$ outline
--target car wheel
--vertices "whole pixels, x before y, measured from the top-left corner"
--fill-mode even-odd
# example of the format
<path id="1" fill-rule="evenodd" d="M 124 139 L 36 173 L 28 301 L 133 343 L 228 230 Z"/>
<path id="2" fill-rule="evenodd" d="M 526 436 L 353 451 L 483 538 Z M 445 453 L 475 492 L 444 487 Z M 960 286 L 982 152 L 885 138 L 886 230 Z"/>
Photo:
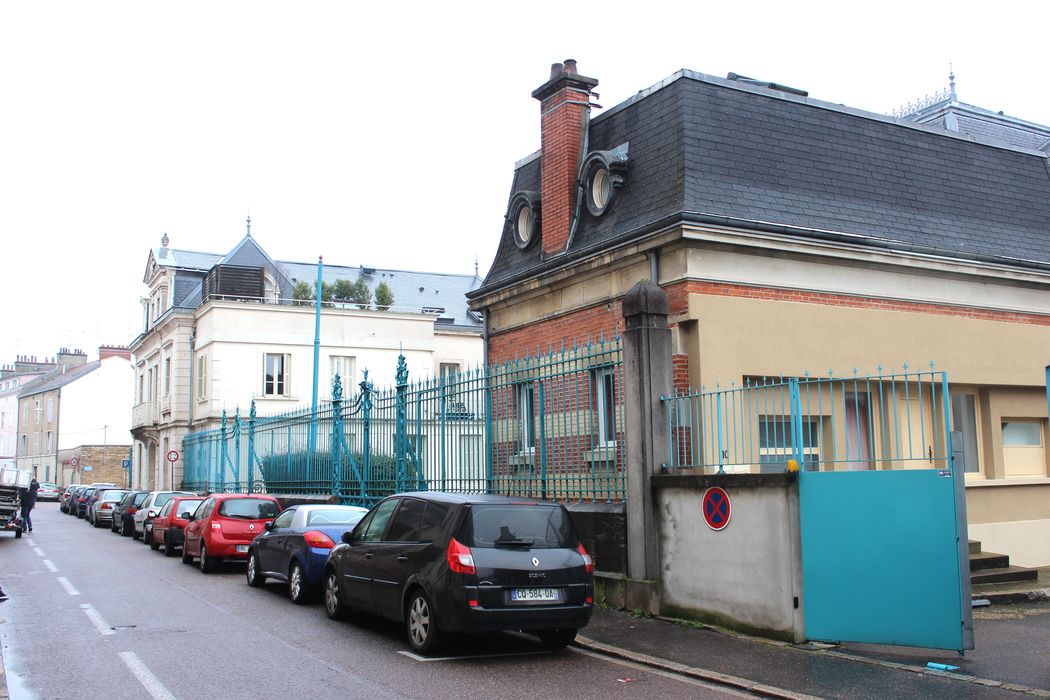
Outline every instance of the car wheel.
<path id="1" fill-rule="evenodd" d="M 184 564 L 191 564 L 193 559 L 192 555 L 189 553 L 186 541 L 184 538 L 182 549 L 182 555 L 181 559 Z"/>
<path id="2" fill-rule="evenodd" d="M 575 639 L 577 632 L 577 628 L 561 628 L 563 629 L 543 630 L 536 633 L 543 646 L 548 649 L 558 649 L 566 647 Z"/>
<path id="3" fill-rule="evenodd" d="M 147 545 L 152 545 L 153 539 L 152 529 L 148 528 L 144 526 L 142 538 L 142 542 Z"/>
<path id="4" fill-rule="evenodd" d="M 247 563 L 246 576 L 247 584 L 252 587 L 261 587 L 265 582 L 265 577 L 259 573 L 259 565 L 256 553 L 251 552 Z"/>
<path id="5" fill-rule="evenodd" d="M 299 605 L 307 603 L 310 597 L 311 591 L 308 582 L 305 580 L 303 568 L 299 562 L 293 562 L 290 569 L 288 580 L 289 592 L 289 596 L 292 602 Z"/>
<path id="6" fill-rule="evenodd" d="M 414 651 L 423 654 L 431 654 L 439 648 L 441 635 L 434 613 L 432 605 L 422 589 L 416 589 L 411 595 L 409 600 L 406 617 L 406 630 L 409 643 Z"/>
<path id="7" fill-rule="evenodd" d="M 118 530 L 117 525 L 117 519 L 114 517 L 111 521 L 110 528 L 112 533 L 117 533 Z"/>
<path id="8" fill-rule="evenodd" d="M 201 572 L 206 574 L 211 573 L 215 570 L 218 562 L 217 558 L 211 556 L 207 554 L 206 547 L 202 539 L 200 547 L 200 568 Z"/>
<path id="9" fill-rule="evenodd" d="M 103 523 L 96 518 L 93 521 L 94 527 L 99 528 L 103 527 L 105 523 Z"/>
<path id="10" fill-rule="evenodd" d="M 22 529 L 20 528 L 16 528 L 15 531 L 15 538 L 17 539 L 22 537 Z"/>
<path id="11" fill-rule="evenodd" d="M 325 572 L 324 583 L 324 602 L 325 612 L 328 618 L 336 620 L 346 617 L 347 609 L 342 600 L 340 583 L 338 575 L 334 569 L 329 569 Z"/>
<path id="12" fill-rule="evenodd" d="M 140 538 L 140 535 L 134 527 L 132 524 L 131 529 L 131 535 L 134 541 Z"/>
<path id="13" fill-rule="evenodd" d="M 133 529 L 126 520 L 122 518 L 120 523 L 119 530 L 119 534 L 123 537 L 131 536 L 133 533 Z"/>
<path id="14" fill-rule="evenodd" d="M 153 532 L 151 530 L 149 538 L 149 545 L 151 549 L 155 551 L 159 549 L 162 543 L 153 536 Z"/>
<path id="15" fill-rule="evenodd" d="M 164 552 L 166 557 L 172 557 L 176 554 L 174 545 L 173 544 L 171 538 L 167 532 L 164 538 Z"/>

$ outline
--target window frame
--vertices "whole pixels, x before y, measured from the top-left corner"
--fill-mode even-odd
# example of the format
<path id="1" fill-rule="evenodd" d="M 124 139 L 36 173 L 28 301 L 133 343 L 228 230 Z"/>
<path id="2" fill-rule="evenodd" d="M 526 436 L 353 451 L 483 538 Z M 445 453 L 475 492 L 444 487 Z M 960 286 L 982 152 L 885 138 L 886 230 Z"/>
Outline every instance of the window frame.
<path id="1" fill-rule="evenodd" d="M 286 353 L 274 352 L 265 352 L 263 359 L 263 371 L 262 376 L 263 382 L 261 396 L 268 398 L 281 398 L 290 396 L 290 355 Z M 273 371 L 274 378 L 270 380 L 271 374 L 271 359 L 280 360 L 280 368 Z"/>

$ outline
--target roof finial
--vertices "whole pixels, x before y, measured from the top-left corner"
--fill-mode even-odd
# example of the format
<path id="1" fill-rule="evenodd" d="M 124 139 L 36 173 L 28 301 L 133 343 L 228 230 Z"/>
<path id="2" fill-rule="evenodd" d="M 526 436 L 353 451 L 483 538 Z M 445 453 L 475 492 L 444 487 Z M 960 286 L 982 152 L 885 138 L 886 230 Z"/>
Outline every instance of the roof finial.
<path id="1" fill-rule="evenodd" d="M 475 257 L 475 276 L 476 278 L 479 274 L 479 264 L 477 254 Z"/>
<path id="2" fill-rule="evenodd" d="M 165 232 L 162 236 L 161 243 L 161 247 L 166 248 L 167 248 L 169 243 L 169 239 L 166 233 Z"/>
<path id="3" fill-rule="evenodd" d="M 949 79 L 950 83 L 949 87 L 950 99 L 953 102 L 955 102 L 957 98 L 955 86 L 955 77 L 951 61 L 950 60 L 949 67 Z"/>
<path id="4" fill-rule="evenodd" d="M 251 222 L 250 213 L 247 217 L 246 222 L 246 233 L 247 237 L 251 237 Z"/>

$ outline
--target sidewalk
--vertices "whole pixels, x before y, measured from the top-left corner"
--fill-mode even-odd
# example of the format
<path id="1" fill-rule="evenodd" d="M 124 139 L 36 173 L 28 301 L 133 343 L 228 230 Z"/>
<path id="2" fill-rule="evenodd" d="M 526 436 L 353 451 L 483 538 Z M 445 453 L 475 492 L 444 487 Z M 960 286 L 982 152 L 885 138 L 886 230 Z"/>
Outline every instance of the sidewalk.
<path id="1" fill-rule="evenodd" d="M 772 697 L 873 698 L 999 698 L 1050 697 L 1050 601 L 975 609 L 976 648 L 961 658 L 954 652 L 856 644 L 830 645 L 795 645 L 753 638 L 689 622 L 658 618 L 639 618 L 624 612 L 597 609 L 590 625 L 582 630 L 576 642 L 584 648 Z M 925 667 L 928 661 L 961 667 L 955 672 L 934 671 Z"/>

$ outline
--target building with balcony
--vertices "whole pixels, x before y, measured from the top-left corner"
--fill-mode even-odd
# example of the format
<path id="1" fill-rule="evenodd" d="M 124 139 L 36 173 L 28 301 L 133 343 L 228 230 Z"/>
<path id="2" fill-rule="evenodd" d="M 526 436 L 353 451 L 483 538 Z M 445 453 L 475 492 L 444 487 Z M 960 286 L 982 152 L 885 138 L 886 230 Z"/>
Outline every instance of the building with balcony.
<path id="1" fill-rule="evenodd" d="M 224 413 L 247 415 L 254 400 L 258 416 L 277 414 L 312 403 L 315 304 L 310 298 L 318 273 L 318 264 L 273 260 L 248 233 L 225 255 L 170 248 L 167 236 L 150 252 L 143 281 L 150 289 L 143 301 L 143 333 L 130 344 L 135 360 L 132 484 L 149 488 L 177 486 L 181 481 L 183 435 L 219 427 Z M 319 400 L 328 399 L 335 374 L 339 374 L 348 395 L 366 371 L 377 386 L 392 384 L 398 355 L 403 353 L 414 379 L 480 366 L 484 359 L 481 317 L 467 309 L 466 293 L 480 284 L 479 276 L 418 272 L 324 264 L 322 274 L 326 290 L 321 315 L 318 378 Z M 352 285 L 356 287 L 353 298 L 335 296 Z"/>

